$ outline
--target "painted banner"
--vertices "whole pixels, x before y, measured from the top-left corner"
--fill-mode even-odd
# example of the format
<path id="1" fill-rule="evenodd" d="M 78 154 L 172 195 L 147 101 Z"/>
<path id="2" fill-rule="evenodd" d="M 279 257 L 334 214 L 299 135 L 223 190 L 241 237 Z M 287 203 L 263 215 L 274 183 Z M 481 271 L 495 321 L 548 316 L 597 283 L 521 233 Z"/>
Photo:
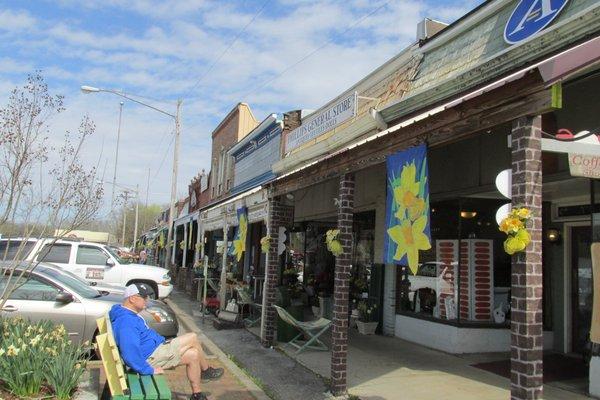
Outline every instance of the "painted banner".
<path id="1" fill-rule="evenodd" d="M 407 265 L 413 274 L 416 274 L 419 266 L 419 251 L 431 249 L 431 245 L 427 156 L 427 146 L 423 144 L 388 156 L 386 161 L 387 171 L 386 226 L 386 231 L 384 245 L 384 263 Z"/>
<path id="2" fill-rule="evenodd" d="M 236 256 L 236 260 L 239 262 L 245 250 L 247 230 L 248 226 L 247 207 L 242 207 L 237 209 L 238 225 L 237 229 L 230 253 L 232 255 Z"/>

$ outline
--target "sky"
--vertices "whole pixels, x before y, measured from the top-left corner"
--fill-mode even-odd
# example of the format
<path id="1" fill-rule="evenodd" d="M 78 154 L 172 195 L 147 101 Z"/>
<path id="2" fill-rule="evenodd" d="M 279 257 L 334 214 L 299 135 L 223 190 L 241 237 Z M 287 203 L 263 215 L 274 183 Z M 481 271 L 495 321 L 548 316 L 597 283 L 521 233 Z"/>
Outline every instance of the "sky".
<path id="1" fill-rule="evenodd" d="M 210 169 L 211 132 L 238 102 L 248 103 L 259 122 L 271 114 L 296 109 L 316 109 L 348 88 L 415 41 L 417 23 L 425 17 L 451 23 L 478 5 L 482 0 L 342 0 L 257 0 L 235 1 L 181 0 L 59 0 L 45 1 L 3 0 L 0 7 L 0 105 L 5 106 L 10 90 L 25 83 L 27 75 L 39 70 L 45 78 L 51 93 L 64 95 L 66 110 L 49 121 L 52 137 L 61 138 L 66 130 L 75 131 L 86 113 L 96 123 L 96 132 L 87 142 L 84 151 L 86 164 L 98 166 L 107 181 L 112 181 L 115 159 L 120 97 L 109 93 L 82 94 L 79 86 L 86 85 L 124 92 L 174 115 L 177 100 L 182 99 L 182 123 L 177 197 L 186 197 L 189 181 L 202 170 Z M 149 177 L 148 203 L 169 204 L 173 156 L 174 119 L 124 99 L 117 171 L 117 184 L 139 188 L 144 202 Z M 105 204 L 110 202 L 112 187 L 105 186 Z"/>

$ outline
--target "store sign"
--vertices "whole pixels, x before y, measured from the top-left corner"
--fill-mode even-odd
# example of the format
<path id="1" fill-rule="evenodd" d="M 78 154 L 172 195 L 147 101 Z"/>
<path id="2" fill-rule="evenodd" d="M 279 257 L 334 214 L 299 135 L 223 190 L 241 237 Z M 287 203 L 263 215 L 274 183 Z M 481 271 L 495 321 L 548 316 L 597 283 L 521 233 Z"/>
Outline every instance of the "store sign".
<path id="1" fill-rule="evenodd" d="M 600 178 L 600 156 L 577 154 L 568 153 L 568 155 L 570 174 L 574 176 L 596 179 Z"/>
<path id="2" fill-rule="evenodd" d="M 504 38 L 507 43 L 511 44 L 515 44 L 525 40 L 531 37 L 549 25 L 558 15 L 568 2 L 568 0 L 520 0 L 506 24 L 504 32 Z"/>
<path id="3" fill-rule="evenodd" d="M 302 125 L 289 133 L 286 142 L 286 153 L 301 145 L 333 129 L 349 119 L 357 115 L 357 93 L 354 92 L 326 109 L 314 115 L 309 116 L 305 121 L 302 121 Z"/>

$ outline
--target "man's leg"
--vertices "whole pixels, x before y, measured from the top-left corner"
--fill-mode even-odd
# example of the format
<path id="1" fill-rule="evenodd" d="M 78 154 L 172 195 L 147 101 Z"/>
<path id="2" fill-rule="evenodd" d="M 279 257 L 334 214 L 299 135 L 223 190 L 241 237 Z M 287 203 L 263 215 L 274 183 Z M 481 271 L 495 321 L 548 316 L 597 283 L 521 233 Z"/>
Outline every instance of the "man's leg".
<path id="1" fill-rule="evenodd" d="M 200 342 L 198 338 L 196 333 L 186 333 L 186 334 L 179 336 L 178 339 L 180 346 L 179 348 L 182 362 L 183 364 L 183 357 L 189 350 L 194 349 L 198 357 L 197 358 L 198 363 L 202 371 L 203 371 L 209 368 L 209 364 L 208 363 Z"/>
<path id="2" fill-rule="evenodd" d="M 200 375 L 201 375 L 200 366 L 200 354 L 196 348 L 191 347 L 186 350 L 182 355 L 180 360 L 182 364 L 186 365 L 186 371 L 187 377 L 191 385 L 192 393 L 197 393 L 201 392 Z"/>

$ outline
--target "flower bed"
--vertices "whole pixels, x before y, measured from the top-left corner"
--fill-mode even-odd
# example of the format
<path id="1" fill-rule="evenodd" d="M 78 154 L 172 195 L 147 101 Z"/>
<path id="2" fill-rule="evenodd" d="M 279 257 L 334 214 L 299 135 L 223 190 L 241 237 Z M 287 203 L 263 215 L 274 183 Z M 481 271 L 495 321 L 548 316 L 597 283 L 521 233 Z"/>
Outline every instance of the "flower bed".
<path id="1" fill-rule="evenodd" d="M 71 343 L 64 326 L 45 321 L 31 323 L 20 318 L 5 318 L 0 320 L 0 390 L 10 393 L 14 398 L 39 397 L 61 399 L 70 399 L 77 385 L 86 365 L 90 348 L 88 344 L 79 345 Z M 6 399 L 11 397 L 2 393 L 1 397 Z"/>

